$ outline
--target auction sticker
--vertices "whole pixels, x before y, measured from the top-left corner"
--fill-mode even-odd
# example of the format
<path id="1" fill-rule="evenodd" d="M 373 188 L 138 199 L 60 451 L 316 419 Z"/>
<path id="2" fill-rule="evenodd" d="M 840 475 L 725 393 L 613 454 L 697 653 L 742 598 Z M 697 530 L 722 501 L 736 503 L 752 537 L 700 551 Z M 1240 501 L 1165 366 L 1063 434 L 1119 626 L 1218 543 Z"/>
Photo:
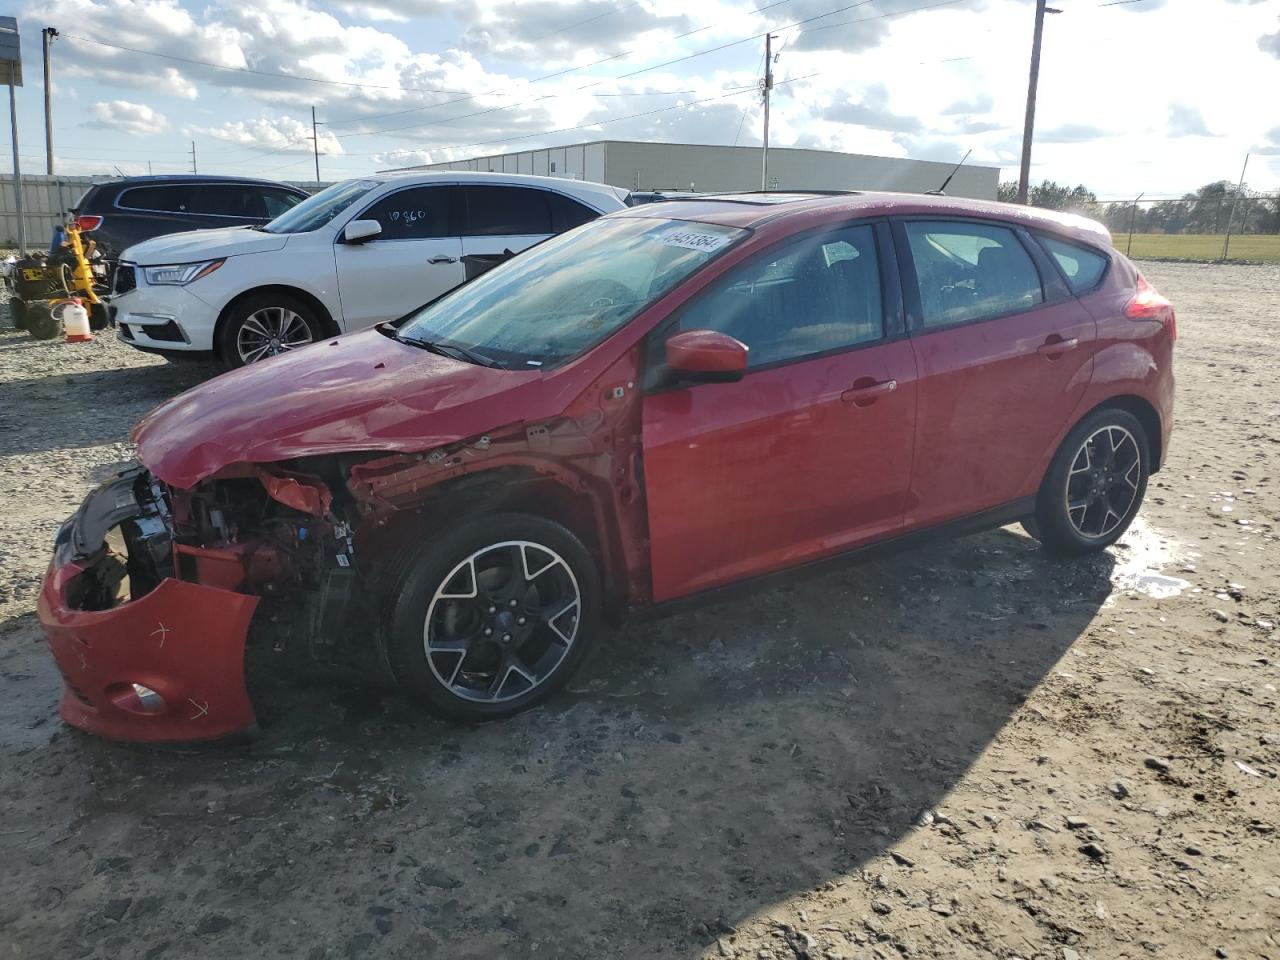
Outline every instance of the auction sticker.
<path id="1" fill-rule="evenodd" d="M 729 237 L 717 234 L 681 229 L 661 236 L 660 241 L 665 245 L 674 246 L 706 252 L 715 251 L 729 242 Z"/>

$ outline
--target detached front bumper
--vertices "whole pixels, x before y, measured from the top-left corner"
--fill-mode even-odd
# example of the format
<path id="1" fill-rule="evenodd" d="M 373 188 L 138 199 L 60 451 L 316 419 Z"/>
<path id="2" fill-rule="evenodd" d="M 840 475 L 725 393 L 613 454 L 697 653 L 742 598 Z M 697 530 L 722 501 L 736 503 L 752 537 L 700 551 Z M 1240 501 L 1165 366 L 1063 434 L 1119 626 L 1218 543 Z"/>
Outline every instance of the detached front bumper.
<path id="1" fill-rule="evenodd" d="M 255 718 L 245 685 L 244 653 L 249 625 L 258 602 L 256 597 L 167 576 L 141 595 L 124 597 L 104 610 L 100 590 L 85 590 L 85 583 L 102 580 L 103 564 L 127 564 L 130 583 L 147 580 L 142 573 L 140 531 L 156 528 L 156 505 L 139 502 L 136 490 L 145 473 L 138 467 L 95 491 L 61 529 L 36 610 L 55 660 L 67 682 L 59 713 L 67 723 L 95 734 L 132 741 L 186 741 L 218 738 L 254 728 Z M 108 533 L 127 528 L 135 540 L 123 536 L 130 555 L 124 559 L 106 543 Z"/>

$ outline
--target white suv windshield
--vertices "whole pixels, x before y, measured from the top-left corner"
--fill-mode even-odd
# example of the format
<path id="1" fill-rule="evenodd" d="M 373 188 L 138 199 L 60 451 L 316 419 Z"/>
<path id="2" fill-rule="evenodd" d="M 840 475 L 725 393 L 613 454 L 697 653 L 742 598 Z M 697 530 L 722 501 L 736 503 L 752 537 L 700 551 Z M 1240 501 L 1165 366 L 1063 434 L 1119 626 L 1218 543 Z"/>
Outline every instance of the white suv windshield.
<path id="1" fill-rule="evenodd" d="M 746 230 L 710 224 L 651 218 L 599 219 L 538 245 L 424 308 L 398 329 L 398 340 L 456 352 L 475 362 L 508 368 L 549 367 L 585 351 L 630 321 L 639 312 L 747 234 Z"/>
<path id="2" fill-rule="evenodd" d="M 262 229 L 269 233 L 284 234 L 304 233 L 315 230 L 331 221 L 360 198 L 379 185 L 377 180 L 350 180 L 335 184 L 304 200 L 267 224 Z"/>

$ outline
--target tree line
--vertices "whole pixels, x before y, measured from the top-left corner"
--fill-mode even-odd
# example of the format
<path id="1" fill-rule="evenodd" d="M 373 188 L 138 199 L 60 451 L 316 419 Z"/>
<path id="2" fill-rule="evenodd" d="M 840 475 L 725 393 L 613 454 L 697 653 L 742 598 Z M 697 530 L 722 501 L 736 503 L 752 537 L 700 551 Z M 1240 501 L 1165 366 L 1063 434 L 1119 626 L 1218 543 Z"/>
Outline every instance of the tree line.
<path id="1" fill-rule="evenodd" d="M 1233 233 L 1280 234 L 1280 193 L 1261 193 L 1225 180 L 1215 181 L 1177 199 L 1130 201 L 1099 201 L 1094 192 L 1083 185 L 1069 186 L 1046 180 L 1029 188 L 1029 199 L 1032 206 L 1078 213 L 1103 222 L 1113 233 L 1125 233 L 1132 229 L 1137 233 L 1198 234 L 1223 234 L 1230 217 Z M 1015 202 L 1017 182 L 1004 182 L 998 186 L 998 199 L 1005 202 Z"/>

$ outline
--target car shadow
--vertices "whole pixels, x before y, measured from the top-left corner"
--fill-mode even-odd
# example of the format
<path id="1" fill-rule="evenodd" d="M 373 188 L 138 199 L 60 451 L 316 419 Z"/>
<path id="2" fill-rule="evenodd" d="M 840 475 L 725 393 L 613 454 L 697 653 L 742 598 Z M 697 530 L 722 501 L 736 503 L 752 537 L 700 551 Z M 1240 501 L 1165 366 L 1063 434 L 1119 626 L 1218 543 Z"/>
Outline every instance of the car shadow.
<path id="1" fill-rule="evenodd" d="M 217 374 L 220 369 L 211 363 L 190 362 L 76 372 L 50 371 L 40 376 L 0 382 L 0 455 L 15 455 L 99 445 L 112 440 L 125 440 L 132 425 L 155 406 Z M 59 423 L 56 432 L 47 429 L 50 422 Z M 47 345 L 37 344 L 37 349 L 47 349 Z"/>
<path id="2" fill-rule="evenodd" d="M 799 894 L 864 868 L 904 870 L 885 855 L 926 809 L 936 808 L 1090 623 L 1110 593 L 1111 555 L 1055 564 L 1024 536 L 1002 529 L 619 630 L 569 688 L 547 706 L 506 721 L 459 728 L 433 720 L 400 696 L 362 688 L 294 687 L 283 690 L 280 718 L 249 743 L 175 748 L 121 746 L 71 732 L 15 761 L 46 798 L 76 783 L 77 810 L 59 809 L 47 836 L 53 840 L 69 818 L 89 863 L 129 862 L 115 887 L 157 899 L 154 936 L 135 925 L 131 947 L 168 939 L 209 911 L 227 919 L 231 941 L 266 956 L 282 949 L 311 957 L 352 956 L 376 943 L 384 956 L 635 958 L 699 956 L 721 934 Z M 50 913 L 47 943 L 110 944 L 110 924 L 62 923 Z M 80 895 L 70 858 L 64 887 L 70 917 L 90 914 L 115 888 Z M 60 768 L 57 781 L 41 773 L 42 752 Z M 183 877 L 184 897 L 174 897 L 168 877 Z"/>

